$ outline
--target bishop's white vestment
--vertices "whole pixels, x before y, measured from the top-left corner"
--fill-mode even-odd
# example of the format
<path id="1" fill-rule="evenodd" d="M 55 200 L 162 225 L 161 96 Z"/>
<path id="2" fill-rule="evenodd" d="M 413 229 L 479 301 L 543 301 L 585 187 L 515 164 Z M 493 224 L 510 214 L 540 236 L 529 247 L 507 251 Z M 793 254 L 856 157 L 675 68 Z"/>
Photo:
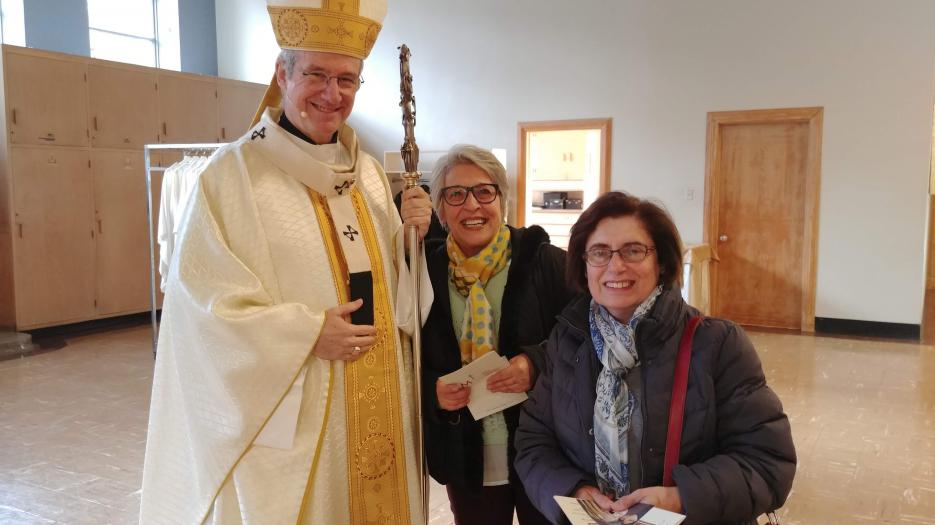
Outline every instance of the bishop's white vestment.
<path id="1" fill-rule="evenodd" d="M 412 312 L 401 312 L 408 289 L 398 290 L 402 261 L 401 225 L 384 173 L 373 158 L 359 150 L 354 132 L 345 125 L 336 144 L 315 147 L 290 134 L 278 125 L 279 109 L 268 109 L 259 123 L 241 139 L 217 151 L 199 179 L 185 215 L 165 297 L 154 380 L 143 481 L 141 524 L 274 524 L 411 523 L 422 521 L 414 456 L 411 357 L 396 325 Z M 319 359 L 312 353 L 327 309 L 348 301 L 348 274 L 365 268 L 372 273 L 374 319 L 379 343 L 353 364 Z"/>

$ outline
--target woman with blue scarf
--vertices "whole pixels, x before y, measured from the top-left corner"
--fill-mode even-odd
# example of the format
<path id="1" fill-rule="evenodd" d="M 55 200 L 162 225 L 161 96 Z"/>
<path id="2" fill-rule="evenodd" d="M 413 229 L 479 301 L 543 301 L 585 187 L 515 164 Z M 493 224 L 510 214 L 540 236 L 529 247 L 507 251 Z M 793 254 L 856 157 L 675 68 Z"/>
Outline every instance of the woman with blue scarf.
<path id="1" fill-rule="evenodd" d="M 685 524 L 753 524 L 759 514 L 781 507 L 791 488 L 796 460 L 789 422 L 776 395 L 767 385 L 756 351 L 742 329 L 730 321 L 705 317 L 694 334 L 687 384 L 680 453 L 671 472 L 672 483 L 663 487 L 665 453 L 676 356 L 687 323 L 699 313 L 681 298 L 682 241 L 669 215 L 656 205 L 618 191 L 602 195 L 582 215 L 571 231 L 566 269 L 569 283 L 587 292 L 564 308 L 547 344 L 548 361 L 523 408 L 516 436 L 516 469 L 532 501 L 554 523 L 566 522 L 554 495 L 589 498 L 607 511 L 618 512 L 640 502 L 687 515 Z"/>

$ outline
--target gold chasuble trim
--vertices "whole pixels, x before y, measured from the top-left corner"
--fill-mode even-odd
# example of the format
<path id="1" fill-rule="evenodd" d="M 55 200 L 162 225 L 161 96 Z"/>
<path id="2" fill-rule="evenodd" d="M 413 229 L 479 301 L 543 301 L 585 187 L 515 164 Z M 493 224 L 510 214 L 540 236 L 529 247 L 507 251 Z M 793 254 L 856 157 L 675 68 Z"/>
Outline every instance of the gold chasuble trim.
<path id="1" fill-rule="evenodd" d="M 317 218 L 323 241 L 331 262 L 332 282 L 336 284 L 335 288 L 339 304 L 347 301 L 347 287 L 338 285 L 338 283 L 347 283 L 347 273 L 343 259 L 340 255 L 339 245 L 335 237 L 335 233 L 327 204 L 323 196 L 308 188 L 308 193 Z M 325 413 L 323 420 L 324 424 L 319 434 L 311 467 L 297 522 L 299 524 L 305 522 L 305 514 L 315 475 L 321 454 L 326 429 L 324 427 L 329 420 L 331 404 L 333 396 L 334 368 L 335 364 L 332 360 L 329 364 L 329 381 Z"/>
<path id="2" fill-rule="evenodd" d="M 401 410 L 402 402 L 399 382 L 396 339 L 392 334 L 396 330 L 382 257 L 375 230 L 362 194 L 355 185 L 350 194 L 370 261 L 373 281 L 374 322 L 377 333 L 377 343 L 355 362 L 346 364 L 344 377 L 348 454 L 349 516 L 351 524 L 368 524 L 372 523 L 407 525 L 411 522 Z M 349 275 L 325 197 L 310 190 L 331 262 L 331 268 L 337 288 L 339 302 L 347 303 Z"/>

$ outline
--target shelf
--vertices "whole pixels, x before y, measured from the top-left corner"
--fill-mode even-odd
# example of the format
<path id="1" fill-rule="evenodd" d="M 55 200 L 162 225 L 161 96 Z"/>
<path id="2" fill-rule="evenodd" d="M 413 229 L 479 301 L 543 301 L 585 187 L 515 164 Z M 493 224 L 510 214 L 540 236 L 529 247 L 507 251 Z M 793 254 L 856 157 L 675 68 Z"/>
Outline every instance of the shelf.
<path id="1" fill-rule="evenodd" d="M 585 210 L 581 209 L 548 209 L 542 208 L 535 206 L 531 206 L 530 210 L 534 213 L 561 214 L 580 214 Z"/>

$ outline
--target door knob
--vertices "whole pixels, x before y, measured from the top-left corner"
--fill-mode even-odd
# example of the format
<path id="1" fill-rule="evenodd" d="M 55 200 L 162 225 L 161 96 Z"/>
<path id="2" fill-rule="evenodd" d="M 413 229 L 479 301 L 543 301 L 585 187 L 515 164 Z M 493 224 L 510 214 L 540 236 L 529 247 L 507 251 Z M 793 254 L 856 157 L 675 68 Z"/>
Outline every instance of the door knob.
<path id="1" fill-rule="evenodd" d="M 724 242 L 728 240 L 728 236 L 724 234 L 723 234 L 718 237 L 718 239 L 719 241 Z"/>

